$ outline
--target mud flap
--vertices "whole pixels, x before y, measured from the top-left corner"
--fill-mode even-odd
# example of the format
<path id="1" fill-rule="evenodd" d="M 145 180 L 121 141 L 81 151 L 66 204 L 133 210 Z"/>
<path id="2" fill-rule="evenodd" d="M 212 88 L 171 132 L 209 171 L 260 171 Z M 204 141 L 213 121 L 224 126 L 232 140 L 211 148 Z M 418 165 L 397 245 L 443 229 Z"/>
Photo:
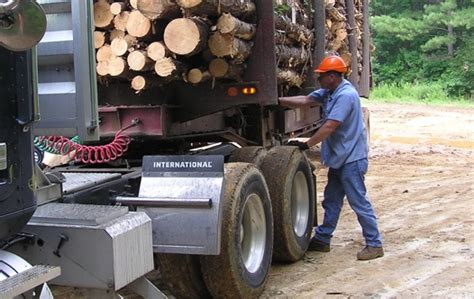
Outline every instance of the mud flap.
<path id="1" fill-rule="evenodd" d="M 172 253 L 210 255 L 216 255 L 220 254 L 221 226 L 221 204 L 224 175 L 224 156 L 145 156 L 143 162 L 143 171 L 139 194 L 136 199 L 138 210 L 147 213 L 152 220 L 153 226 L 153 243 L 154 251 L 160 253 Z"/>

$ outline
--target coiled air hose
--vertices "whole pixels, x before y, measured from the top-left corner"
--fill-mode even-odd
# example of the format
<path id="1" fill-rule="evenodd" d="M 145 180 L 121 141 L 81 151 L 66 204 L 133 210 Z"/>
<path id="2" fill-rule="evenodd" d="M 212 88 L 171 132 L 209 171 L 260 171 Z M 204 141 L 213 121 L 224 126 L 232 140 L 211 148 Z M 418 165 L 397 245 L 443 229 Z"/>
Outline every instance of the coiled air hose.
<path id="1" fill-rule="evenodd" d="M 139 120 L 134 120 L 132 124 L 122 129 L 116 133 L 113 141 L 108 144 L 104 145 L 93 146 L 83 145 L 75 141 L 62 136 L 39 136 L 35 138 L 35 145 L 47 149 L 48 152 L 56 153 L 62 155 L 66 155 L 73 154 L 72 158 L 73 160 L 87 164 L 94 164 L 110 162 L 119 158 L 126 152 L 131 141 L 131 137 L 122 133 L 126 130 L 138 124 Z"/>

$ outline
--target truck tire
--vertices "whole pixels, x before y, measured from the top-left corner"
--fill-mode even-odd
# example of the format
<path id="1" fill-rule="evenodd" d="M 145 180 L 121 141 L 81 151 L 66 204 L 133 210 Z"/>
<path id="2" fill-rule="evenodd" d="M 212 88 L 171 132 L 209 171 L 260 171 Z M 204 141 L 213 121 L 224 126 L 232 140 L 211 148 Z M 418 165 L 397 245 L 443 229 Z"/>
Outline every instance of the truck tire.
<path id="1" fill-rule="evenodd" d="M 155 256 L 155 266 L 161 278 L 169 292 L 179 299 L 188 299 L 211 298 L 211 297 L 205 285 L 202 275 L 198 256 L 192 255 L 156 253 Z"/>
<path id="2" fill-rule="evenodd" d="M 308 247 L 310 241 L 315 215 L 315 185 L 310 165 L 306 158 L 297 147 L 283 146 L 278 146 L 269 150 L 262 164 L 262 170 L 268 185 L 273 208 L 274 230 L 274 250 L 273 257 L 274 261 L 291 262 L 296 261 L 302 258 Z"/>
<path id="3" fill-rule="evenodd" d="M 255 165 L 259 168 L 260 168 L 262 162 L 265 155 L 266 155 L 266 151 L 263 147 L 257 146 L 250 146 L 246 147 L 243 147 L 235 150 L 230 156 L 228 162 L 240 162 L 251 163 Z"/>
<path id="4" fill-rule="evenodd" d="M 267 187 L 263 175 L 254 165 L 246 163 L 227 163 L 225 167 L 225 173 L 224 194 L 222 208 L 221 253 L 217 256 L 201 256 L 200 260 L 204 279 L 209 291 L 214 298 L 256 298 L 262 293 L 267 280 L 272 258 L 273 233 L 271 204 Z"/>

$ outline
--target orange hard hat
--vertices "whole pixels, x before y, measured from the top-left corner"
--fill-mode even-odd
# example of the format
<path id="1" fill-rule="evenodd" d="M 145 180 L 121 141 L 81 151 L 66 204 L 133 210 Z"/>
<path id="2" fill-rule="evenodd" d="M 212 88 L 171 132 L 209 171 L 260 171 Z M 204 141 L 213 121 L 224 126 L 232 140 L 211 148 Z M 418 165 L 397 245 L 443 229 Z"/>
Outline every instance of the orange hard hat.
<path id="1" fill-rule="evenodd" d="M 326 56 L 322 61 L 318 67 L 314 71 L 314 72 L 319 73 L 323 73 L 331 71 L 333 71 L 341 73 L 346 73 L 347 71 L 347 67 L 344 61 L 341 57 L 337 56 Z"/>

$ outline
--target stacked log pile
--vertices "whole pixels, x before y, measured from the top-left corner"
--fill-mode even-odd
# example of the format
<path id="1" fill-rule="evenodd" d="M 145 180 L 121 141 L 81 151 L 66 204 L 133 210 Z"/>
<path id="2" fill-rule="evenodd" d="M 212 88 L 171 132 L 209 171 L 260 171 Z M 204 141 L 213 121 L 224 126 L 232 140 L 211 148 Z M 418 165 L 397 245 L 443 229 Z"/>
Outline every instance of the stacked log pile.
<path id="1" fill-rule="evenodd" d="M 342 57 L 350 69 L 349 76 L 353 70 L 357 70 L 358 75 L 362 72 L 362 42 L 363 16 L 362 12 L 363 8 L 362 0 L 325 0 L 326 10 L 326 43 L 328 53 L 335 53 Z"/>
<path id="2" fill-rule="evenodd" d="M 111 80 L 128 80 L 134 90 L 138 93 L 151 86 L 162 85 L 180 79 L 190 84 L 199 84 L 207 81 L 224 80 L 241 81 L 246 68 L 247 61 L 252 52 L 257 27 L 256 5 L 259 1 L 251 0 L 94 0 L 94 22 L 95 26 L 94 39 L 97 63 L 96 70 L 101 82 L 107 82 Z M 286 88 L 294 86 L 300 87 L 305 82 L 305 76 L 312 64 L 311 58 L 314 45 L 314 36 L 311 6 L 305 0 L 273 0 L 275 8 L 275 46 L 277 65 L 277 77 L 280 86 Z M 336 52 L 350 65 L 354 63 L 362 64 L 362 45 L 361 41 L 362 21 L 362 0 L 353 1 L 356 13 L 352 16 L 348 14 L 345 0 L 325 0 L 326 8 L 327 52 Z M 356 46 L 351 48 L 351 37 Z M 351 19 L 355 25 L 350 25 Z"/>
<path id="3" fill-rule="evenodd" d="M 138 93 L 151 86 L 160 85 L 176 80 L 182 80 L 191 84 L 196 84 L 214 79 L 225 80 L 241 80 L 247 59 L 251 52 L 256 31 L 256 8 L 253 0 L 121 0 L 117 1 L 103 0 L 94 0 L 94 22 L 95 26 L 94 39 L 97 63 L 96 70 L 101 82 L 106 82 L 114 79 L 130 81 L 131 87 Z"/>

